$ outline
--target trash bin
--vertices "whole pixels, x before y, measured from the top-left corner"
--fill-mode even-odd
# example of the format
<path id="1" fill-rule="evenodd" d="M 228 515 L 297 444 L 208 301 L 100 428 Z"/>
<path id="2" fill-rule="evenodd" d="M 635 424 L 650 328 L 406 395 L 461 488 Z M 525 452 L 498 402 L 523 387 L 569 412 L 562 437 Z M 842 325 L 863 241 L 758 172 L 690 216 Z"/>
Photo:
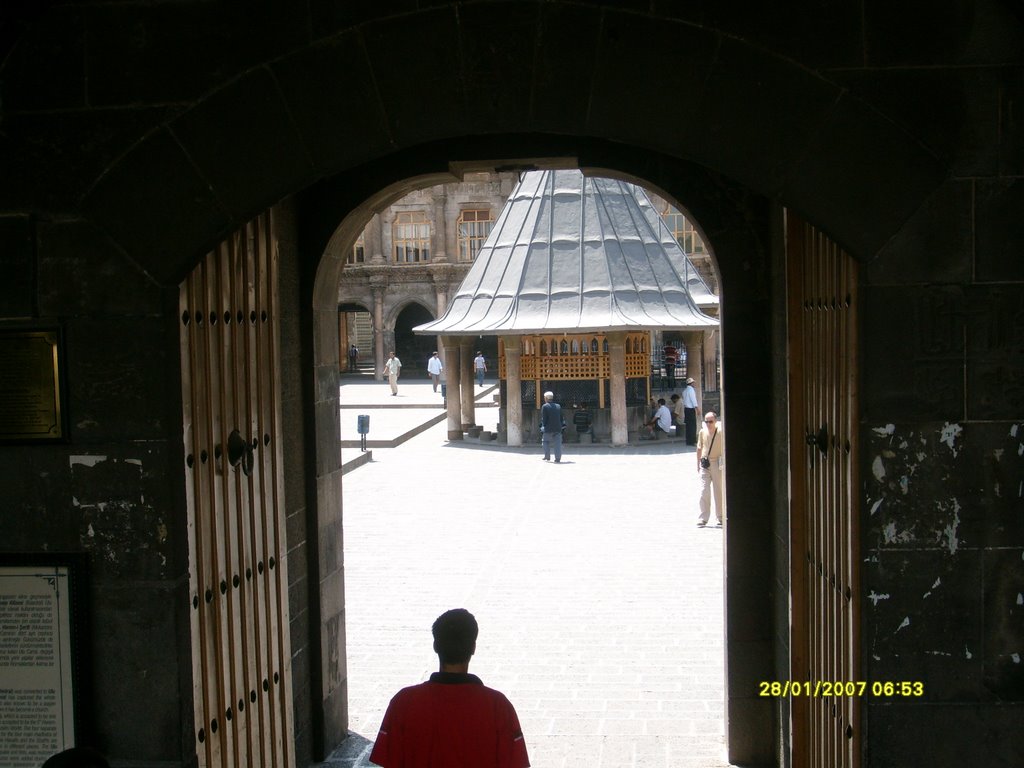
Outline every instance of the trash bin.
<path id="1" fill-rule="evenodd" d="M 370 416 L 367 414 L 357 415 L 357 431 L 360 436 L 360 443 L 361 451 L 365 452 L 367 448 L 366 442 L 369 429 L 369 424 Z"/>

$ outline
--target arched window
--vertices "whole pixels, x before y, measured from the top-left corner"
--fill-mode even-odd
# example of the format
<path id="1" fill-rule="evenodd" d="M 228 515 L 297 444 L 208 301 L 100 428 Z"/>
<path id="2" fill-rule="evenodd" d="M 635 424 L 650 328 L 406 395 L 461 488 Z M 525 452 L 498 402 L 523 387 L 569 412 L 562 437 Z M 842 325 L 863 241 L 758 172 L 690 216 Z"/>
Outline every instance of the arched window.
<path id="1" fill-rule="evenodd" d="M 591 353 L 596 355 L 599 351 L 599 346 L 598 341 L 595 336 L 591 341 Z"/>
<path id="2" fill-rule="evenodd" d="M 569 350 L 568 343 L 565 339 L 562 339 L 560 347 L 560 353 L 563 355 L 567 355 Z"/>
<path id="3" fill-rule="evenodd" d="M 545 340 L 541 340 L 540 345 L 540 355 L 542 356 L 547 355 L 547 344 Z"/>
<path id="4" fill-rule="evenodd" d="M 574 339 L 571 345 L 571 351 L 573 355 L 579 355 L 579 344 L 578 340 Z"/>
<path id="5" fill-rule="evenodd" d="M 603 354 L 608 354 L 609 352 L 609 347 L 607 338 L 605 338 L 603 344 Z"/>

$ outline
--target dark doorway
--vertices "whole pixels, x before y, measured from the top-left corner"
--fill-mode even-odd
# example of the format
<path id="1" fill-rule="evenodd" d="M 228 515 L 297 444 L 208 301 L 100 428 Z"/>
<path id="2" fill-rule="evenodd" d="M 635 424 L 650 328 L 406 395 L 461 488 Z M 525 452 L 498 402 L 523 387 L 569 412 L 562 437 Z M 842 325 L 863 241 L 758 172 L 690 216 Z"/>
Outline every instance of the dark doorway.
<path id="1" fill-rule="evenodd" d="M 399 314 L 395 323 L 395 350 L 406 371 L 413 369 L 425 369 L 427 359 L 436 348 L 437 341 L 434 337 L 420 336 L 413 333 L 412 328 L 431 321 L 435 319 L 432 313 L 421 305 L 413 303 L 405 307 Z"/>

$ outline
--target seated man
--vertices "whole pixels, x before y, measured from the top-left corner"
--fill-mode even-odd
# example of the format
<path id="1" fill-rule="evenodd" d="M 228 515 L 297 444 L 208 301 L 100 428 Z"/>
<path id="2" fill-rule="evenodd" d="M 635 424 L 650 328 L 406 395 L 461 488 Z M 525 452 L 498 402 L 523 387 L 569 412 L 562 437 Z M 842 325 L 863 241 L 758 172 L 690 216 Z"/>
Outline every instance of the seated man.
<path id="1" fill-rule="evenodd" d="M 387 768 L 528 768 L 529 764 L 525 743 L 517 715 L 512 705 L 502 693 L 484 686 L 479 678 L 468 673 L 469 660 L 475 651 L 478 627 L 475 617 L 464 609 L 454 609 L 443 614 L 433 623 L 434 651 L 439 655 L 440 671 L 431 675 L 428 682 L 402 689 L 391 699 L 370 757 L 371 762 Z"/>
<path id="2" fill-rule="evenodd" d="M 642 439 L 655 439 L 659 438 L 661 434 L 670 434 L 671 422 L 671 414 L 667 406 L 664 398 L 658 398 L 658 407 L 650 421 L 645 424 L 649 430 L 646 437 L 642 437 Z"/>
<path id="3" fill-rule="evenodd" d="M 673 393 L 670 398 L 672 403 L 671 414 L 672 426 L 676 427 L 676 436 L 682 436 L 684 429 L 684 408 L 682 400 L 679 394 Z"/>

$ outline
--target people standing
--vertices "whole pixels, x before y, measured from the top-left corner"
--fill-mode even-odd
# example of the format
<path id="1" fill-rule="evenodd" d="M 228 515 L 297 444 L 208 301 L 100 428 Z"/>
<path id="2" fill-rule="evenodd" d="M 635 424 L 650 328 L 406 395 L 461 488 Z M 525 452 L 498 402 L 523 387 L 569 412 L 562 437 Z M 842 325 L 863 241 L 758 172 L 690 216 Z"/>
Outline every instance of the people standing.
<path id="1" fill-rule="evenodd" d="M 487 368 L 486 361 L 481 351 L 478 350 L 474 359 L 474 368 L 477 378 L 478 386 L 483 386 L 485 373 L 487 372 Z"/>
<path id="2" fill-rule="evenodd" d="M 545 402 L 541 409 L 541 425 L 542 443 L 544 451 L 543 460 L 549 462 L 553 447 L 555 463 L 560 463 L 562 452 L 562 436 L 565 425 L 564 418 L 561 413 L 561 406 L 553 401 L 553 392 L 549 391 L 544 393 Z"/>
<path id="3" fill-rule="evenodd" d="M 724 442 L 724 431 L 722 425 L 718 423 L 714 412 L 708 412 L 704 418 L 704 424 L 698 436 L 696 454 L 698 470 L 701 482 L 701 491 L 697 527 L 705 527 L 710 519 L 711 497 L 713 492 L 717 527 L 721 527 L 724 519 L 723 504 Z"/>
<path id="4" fill-rule="evenodd" d="M 357 368 L 359 351 L 357 345 L 351 345 L 348 353 L 349 363 L 349 372 L 355 372 Z"/>
<path id="5" fill-rule="evenodd" d="M 428 360 L 427 367 L 427 371 L 431 378 L 434 392 L 437 392 L 438 387 L 440 380 L 440 376 L 443 371 L 443 366 L 437 351 L 434 351 L 432 355 Z"/>
<path id="6" fill-rule="evenodd" d="M 685 382 L 686 386 L 683 391 L 682 398 L 684 417 L 686 445 L 697 445 L 697 415 L 699 407 L 695 391 L 693 378 L 686 378 Z"/>
<path id="7" fill-rule="evenodd" d="M 516 711 L 505 695 L 484 685 L 479 677 L 468 673 L 469 662 L 476 649 L 478 625 L 473 615 L 463 608 L 444 612 L 432 625 L 433 647 L 439 658 L 439 671 L 432 674 L 427 682 L 404 688 L 391 699 L 369 758 L 371 762 L 386 768 L 528 768 L 529 764 L 525 741 Z"/>
<path id="8" fill-rule="evenodd" d="M 399 358 L 395 354 L 393 350 L 384 365 L 384 373 L 387 377 L 391 390 L 392 396 L 396 396 L 398 391 L 398 381 L 402 364 Z"/>

